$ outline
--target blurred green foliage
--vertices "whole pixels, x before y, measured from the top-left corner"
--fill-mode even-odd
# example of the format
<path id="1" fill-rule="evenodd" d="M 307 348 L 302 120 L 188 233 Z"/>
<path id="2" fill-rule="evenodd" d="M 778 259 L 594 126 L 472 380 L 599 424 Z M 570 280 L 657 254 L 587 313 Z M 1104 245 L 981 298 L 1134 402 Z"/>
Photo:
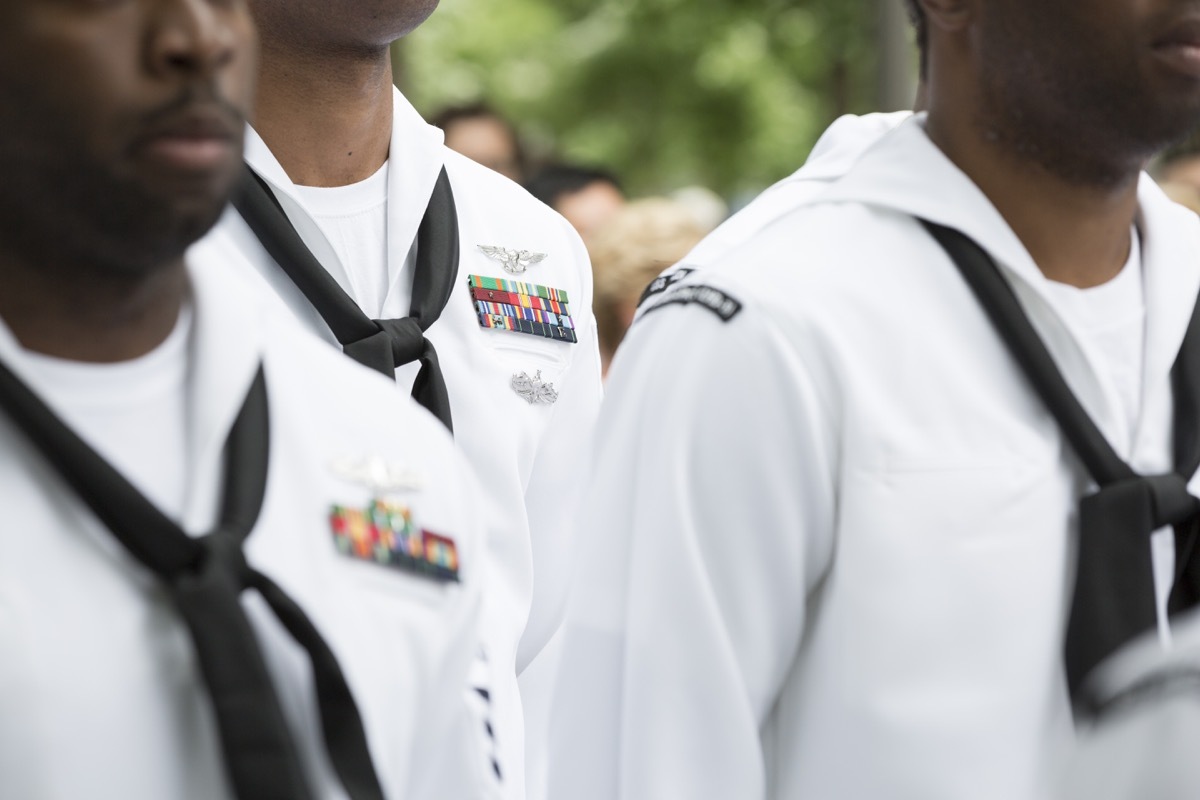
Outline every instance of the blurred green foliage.
<path id="1" fill-rule="evenodd" d="M 445 0 L 427 23 L 400 43 L 401 85 L 420 111 L 429 115 L 446 105 L 484 99 L 515 122 L 535 152 L 614 168 L 634 195 L 661 192 L 698 182 L 731 197 L 758 190 L 797 168 L 824 127 L 840 113 L 874 108 L 876 0 Z"/>

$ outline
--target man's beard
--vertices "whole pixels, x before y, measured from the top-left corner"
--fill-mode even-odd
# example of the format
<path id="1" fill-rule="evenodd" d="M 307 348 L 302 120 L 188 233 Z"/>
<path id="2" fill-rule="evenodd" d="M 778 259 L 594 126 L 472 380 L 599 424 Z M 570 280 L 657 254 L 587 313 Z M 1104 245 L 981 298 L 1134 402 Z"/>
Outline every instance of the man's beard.
<path id="1" fill-rule="evenodd" d="M 981 70 L 983 77 L 981 110 L 976 123 L 985 140 L 1021 162 L 1035 166 L 1071 184 L 1107 188 L 1128 184 L 1153 155 L 1190 134 L 1200 123 L 1200 114 L 1184 105 L 1157 101 L 1149 87 L 1141 85 L 1136 63 L 1093 56 L 1089 61 L 1082 36 L 1059 42 L 1044 30 L 1041 38 L 1002 27 L 991 35 L 991 48 L 985 44 Z"/>
<path id="2" fill-rule="evenodd" d="M 134 281 L 176 261 L 189 247 L 215 225 L 225 208 L 224 198 L 214 198 L 211 202 L 182 205 L 152 194 L 135 182 L 118 178 L 101 167 L 80 162 L 49 164 L 14 163 L 0 156 L 0 166 L 7 175 L 5 188 L 0 193 L 0 247 L 32 264 L 88 271 L 92 277 Z"/>

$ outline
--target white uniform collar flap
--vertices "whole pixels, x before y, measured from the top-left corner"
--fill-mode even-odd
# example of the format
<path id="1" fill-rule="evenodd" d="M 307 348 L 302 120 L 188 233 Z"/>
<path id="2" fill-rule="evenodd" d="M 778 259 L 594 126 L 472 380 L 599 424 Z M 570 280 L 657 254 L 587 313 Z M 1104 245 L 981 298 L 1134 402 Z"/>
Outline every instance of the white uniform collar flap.
<path id="1" fill-rule="evenodd" d="M 1200 291 L 1200 219 L 1188 210 L 1169 200 L 1149 176 L 1142 174 L 1139 186 L 1139 213 L 1137 223 L 1141 239 L 1145 300 L 1147 311 L 1146 342 L 1146 375 L 1151 377 L 1169 372 L 1184 336 Z"/>
<path id="2" fill-rule="evenodd" d="M 913 115 L 909 110 L 889 113 L 874 113 L 862 115 L 845 115 L 834 121 L 813 146 L 805 165 L 791 177 L 806 180 L 831 180 L 844 176 L 871 146 Z"/>
<path id="3" fill-rule="evenodd" d="M 187 530 L 204 530 L 215 520 L 218 481 L 197 477 L 219 475 L 225 439 L 240 409 L 261 361 L 264 337 L 261 312 L 251 298 L 258 291 L 225 264 L 211 259 L 201 268 L 189 267 L 193 322 L 188 352 L 191 364 L 187 374 L 187 405 L 189 416 L 186 425 L 190 462 L 186 468 L 191 478 L 185 501 L 183 525 Z M 20 345 L 0 319 L 0 356 L 18 376 L 28 380 Z"/>
<path id="4" fill-rule="evenodd" d="M 393 291 L 415 241 L 418 229 L 444 162 L 444 134 L 440 129 L 427 123 L 399 91 L 393 90 L 393 125 L 389 148 L 387 256 L 390 272 L 389 297 Z M 344 286 L 348 285 L 347 270 L 317 224 L 306 212 L 293 183 L 265 142 L 257 132 L 247 127 L 244 160 L 269 183 L 298 233 L 317 259 Z"/>
<path id="5" fill-rule="evenodd" d="M 1020 278 L 1036 286 L 1046 281 L 1023 245 L 982 191 L 930 141 L 924 130 L 925 114 L 918 114 L 900 125 L 865 152 L 845 177 L 830 187 L 819 199 L 825 202 L 855 202 L 897 211 L 959 230 L 981 245 L 1001 265 Z"/>
<path id="6" fill-rule="evenodd" d="M 1112 388 L 1092 361 L 1101 354 L 1091 353 L 1069 323 L 1056 312 L 1057 303 L 1049 291 L 1049 283 L 1012 230 L 981 190 L 930 141 L 924 130 L 924 113 L 900 125 L 865 153 L 849 173 L 820 196 L 816 202 L 853 202 L 897 211 L 957 229 L 984 247 L 1014 282 L 1014 287 L 1069 383 L 1106 434 L 1112 437 L 1123 428 L 1113 414 Z M 1168 375 L 1191 316 L 1200 286 L 1200 219 L 1170 202 L 1147 176 L 1142 176 L 1139 186 L 1139 213 L 1137 222 L 1140 234 L 1147 315 L 1143 408 L 1150 407 L 1153 393 L 1169 390 Z M 1058 325 L 1030 305 L 1037 302 L 1057 318 Z"/>
<path id="7" fill-rule="evenodd" d="M 269 184 L 276 198 L 301 239 L 315 257 L 342 286 L 349 285 L 346 269 L 322 230 L 305 209 L 294 184 L 260 135 L 247 125 L 245 145 L 245 162 Z"/>
<path id="8" fill-rule="evenodd" d="M 393 128 L 390 149 L 389 197 L 388 216 L 389 263 L 402 263 L 415 241 L 419 226 L 444 163 L 444 134 L 440 129 L 427 123 L 399 91 L 395 90 L 393 96 Z"/>
<path id="9" fill-rule="evenodd" d="M 200 269 L 189 266 L 194 306 L 194 322 L 189 383 L 189 406 L 191 418 L 188 428 L 189 446 L 193 461 L 192 476 L 218 474 L 225 441 L 262 360 L 265 342 L 263 308 L 253 300 L 259 290 L 223 263 L 208 259 Z M 212 521 L 208 518 L 216 499 L 196 497 L 190 491 L 183 524 L 190 529 L 201 529 Z M 200 484 L 217 486 L 220 482 L 196 481 Z"/>

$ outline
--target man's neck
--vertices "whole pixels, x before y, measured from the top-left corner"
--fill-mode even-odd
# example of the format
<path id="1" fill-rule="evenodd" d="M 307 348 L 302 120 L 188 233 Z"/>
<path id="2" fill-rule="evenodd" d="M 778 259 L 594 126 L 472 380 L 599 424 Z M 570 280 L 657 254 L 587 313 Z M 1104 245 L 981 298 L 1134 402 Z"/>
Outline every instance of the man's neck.
<path id="1" fill-rule="evenodd" d="M 130 360 L 149 353 L 164 341 L 175 326 L 188 290 L 187 274 L 182 259 L 146 274 L 121 276 L 101 275 L 88 270 L 61 270 L 43 264 L 31 265 L 0 254 L 0 317 L 25 349 L 54 357 L 83 362 L 110 363 Z"/>
<path id="2" fill-rule="evenodd" d="M 323 187 L 344 186 L 364 180 L 380 169 L 388 157 L 393 118 L 392 69 L 388 50 L 323 57 L 282 51 L 264 44 L 260 65 L 258 94 L 254 126 L 293 182 L 299 185 Z"/>
<path id="3" fill-rule="evenodd" d="M 1130 233 L 1137 208 L 1138 170 L 1132 170 L 1125 181 L 1088 183 L 1068 180 L 1008 149 L 1001 143 L 989 141 L 975 120 L 964 114 L 939 114 L 936 106 L 931 110 L 926 130 L 934 143 L 984 192 L 1026 248 L 1047 279 L 1082 288 L 1100 285 L 1116 277 L 1127 261 L 1131 245 Z"/>

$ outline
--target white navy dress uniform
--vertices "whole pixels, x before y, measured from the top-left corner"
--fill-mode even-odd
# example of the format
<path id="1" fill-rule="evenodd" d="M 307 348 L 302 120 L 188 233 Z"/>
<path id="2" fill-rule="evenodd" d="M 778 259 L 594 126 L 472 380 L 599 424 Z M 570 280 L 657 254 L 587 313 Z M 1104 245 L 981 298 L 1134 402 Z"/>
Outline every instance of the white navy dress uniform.
<path id="1" fill-rule="evenodd" d="M 163 347 L 132 363 L 99 366 L 57 361 L 26 352 L 0 324 L 0 360 L 162 511 L 192 535 L 212 530 L 221 497 L 223 443 L 261 363 L 269 402 L 270 451 L 264 504 L 245 547 L 247 560 L 299 603 L 336 656 L 359 709 L 376 773 L 387 798 L 492 797 L 482 775 L 486 756 L 475 733 L 480 717 L 464 688 L 479 641 L 483 541 L 460 459 L 442 425 L 383 379 L 351 365 L 256 298 L 256 290 L 227 266 L 209 264 L 191 271 L 192 310 Z M 6 519 L 0 586 L 0 797 L 70 800 L 86 797 L 131 800 L 225 800 L 231 797 L 215 721 L 190 638 L 159 579 L 119 544 L 5 413 L 0 412 L 0 485 Z M 254 592 L 242 596 L 316 798 L 337 800 L 346 796 L 332 770 L 322 737 L 307 657 Z M 458 557 L 458 580 L 443 580 L 350 557 L 339 550 L 333 527 L 333 508 L 368 510 L 376 500 L 406 509 L 413 524 L 451 540 Z M 412 478 L 408 485 L 372 486 L 354 476 L 375 463 Z M 137 437 L 141 409 L 156 420 L 152 433 Z"/>
<path id="2" fill-rule="evenodd" d="M 1075 507 L 1089 481 L 951 261 L 915 216 L 965 232 L 996 259 L 1074 393 L 1119 453 L 1141 474 L 1165 473 L 1171 466 L 1172 393 L 1169 374 L 1200 289 L 1200 222 L 1142 178 L 1137 223 L 1145 314 L 1134 318 L 1142 369 L 1122 378 L 1111 354 L 1098 346 L 982 192 L 929 141 L 918 115 L 869 149 L 842 179 L 726 257 L 653 299 L 613 363 L 597 437 L 597 459 L 580 522 L 581 569 L 568 615 L 552 725 L 551 796 L 582 800 L 856 798 L 907 800 L 1042 800 L 1050 797 L 1073 726 L 1061 654 L 1071 585 Z M 1154 537 L 1156 577 L 1169 588 L 1172 540 L 1161 531 Z M 1132 379 L 1138 406 L 1129 409 L 1122 387 Z"/>
<path id="3" fill-rule="evenodd" d="M 444 147 L 442 131 L 427 124 L 397 91 L 387 179 L 386 260 L 388 280 L 380 305 L 369 307 L 365 288 L 375 276 L 363 276 L 361 265 L 346 264 L 306 206 L 303 187 L 295 187 L 259 135 L 248 130 L 246 161 L 268 184 L 308 248 L 370 318 L 407 317 L 412 283 L 412 243 L 441 169 L 446 169 L 457 209 L 460 238 L 460 269 L 448 304 L 426 335 L 436 348 L 450 396 L 455 440 L 479 477 L 491 560 L 487 612 L 494 615 L 487 658 L 498 671 L 491 686 L 504 782 L 514 797 L 522 797 L 522 698 L 526 704 L 524 715 L 537 717 L 545 711 L 531 706 L 548 701 L 550 669 L 526 670 L 560 625 L 573 559 L 570 509 L 575 505 L 601 395 L 599 355 L 592 310 L 592 280 L 585 248 L 568 223 L 511 181 Z M 467 280 L 473 275 L 550 287 L 566 293 L 577 344 L 483 326 Z M 305 325 L 332 343 L 336 341 L 314 309 L 263 248 L 243 219 L 233 209 L 194 251 L 200 259 L 235 263 L 261 277 Z M 480 248 L 495 247 L 546 255 L 517 275 Z M 552 388 L 554 402 L 531 402 L 513 388 L 528 376 L 544 401 Z M 396 381 L 406 389 L 412 386 L 419 364 L 398 368 Z M 514 673 L 523 673 L 519 693 Z"/>
<path id="4" fill-rule="evenodd" d="M 678 266 L 694 269 L 700 269 L 720 259 L 725 253 L 749 240 L 771 223 L 814 198 L 830 184 L 847 172 L 864 152 L 890 131 L 913 115 L 909 110 L 887 113 L 874 113 L 863 115 L 845 115 L 836 119 L 817 141 L 804 165 L 790 175 L 774 184 L 711 232 L 680 261 Z"/>

